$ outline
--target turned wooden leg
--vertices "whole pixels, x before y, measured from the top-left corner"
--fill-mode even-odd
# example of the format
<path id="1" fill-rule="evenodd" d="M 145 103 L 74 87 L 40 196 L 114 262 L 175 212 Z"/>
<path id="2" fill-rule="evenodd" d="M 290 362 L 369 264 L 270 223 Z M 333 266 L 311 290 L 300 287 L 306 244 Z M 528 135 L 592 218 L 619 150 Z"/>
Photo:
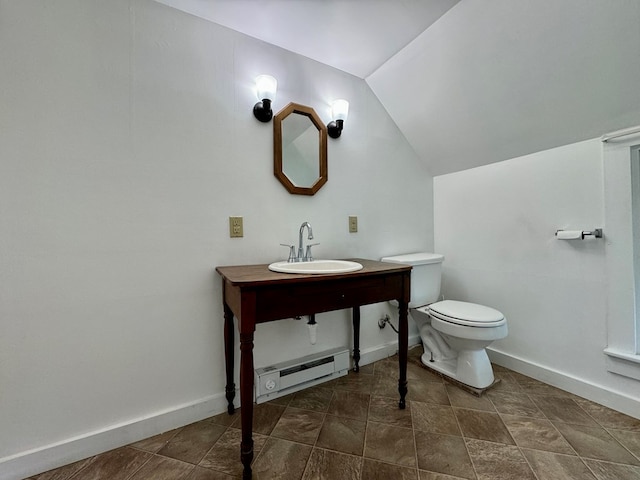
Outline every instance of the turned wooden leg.
<path id="1" fill-rule="evenodd" d="M 240 389 L 242 441 L 241 442 L 241 460 L 244 466 L 243 475 L 243 479 L 247 480 L 251 479 L 251 463 L 253 459 L 253 445 L 252 432 L 253 410 L 253 392 L 254 382 L 253 359 L 253 344 L 254 336 L 253 332 L 247 333 L 240 333 L 240 339 L 241 360 L 240 367 Z"/>
<path id="2" fill-rule="evenodd" d="M 408 303 L 405 301 L 399 301 L 399 331 L 398 335 L 399 357 L 399 377 L 398 390 L 400 394 L 399 408 L 404 409 L 406 405 L 405 399 L 408 391 L 407 384 L 407 370 L 408 348 Z"/>
<path id="3" fill-rule="evenodd" d="M 354 364 L 354 372 L 359 372 L 360 348 L 359 350 L 360 330 L 360 308 L 357 306 L 352 308 L 352 319 L 353 325 L 354 345 L 353 356 Z"/>
<path id="4" fill-rule="evenodd" d="M 234 331 L 233 314 L 225 302 L 224 307 L 224 340 L 225 356 L 226 382 L 225 393 L 228 404 L 228 413 L 232 414 L 236 411 L 233 403 L 235 396 L 234 369 Z"/>

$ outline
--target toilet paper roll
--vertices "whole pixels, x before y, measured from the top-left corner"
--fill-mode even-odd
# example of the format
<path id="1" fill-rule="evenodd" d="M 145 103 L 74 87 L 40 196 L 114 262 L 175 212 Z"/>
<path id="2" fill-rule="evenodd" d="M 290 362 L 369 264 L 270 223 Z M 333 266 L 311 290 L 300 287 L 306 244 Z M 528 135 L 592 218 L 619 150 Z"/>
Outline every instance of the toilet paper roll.
<path id="1" fill-rule="evenodd" d="M 582 231 L 576 230 L 560 230 L 556 232 L 557 238 L 557 239 L 562 240 L 571 240 L 582 239 Z"/>

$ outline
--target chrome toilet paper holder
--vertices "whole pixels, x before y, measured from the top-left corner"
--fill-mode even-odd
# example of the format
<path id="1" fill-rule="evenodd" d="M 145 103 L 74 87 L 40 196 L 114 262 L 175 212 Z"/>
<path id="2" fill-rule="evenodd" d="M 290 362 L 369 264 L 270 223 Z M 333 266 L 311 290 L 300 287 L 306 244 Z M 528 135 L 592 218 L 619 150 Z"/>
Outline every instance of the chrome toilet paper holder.
<path id="1" fill-rule="evenodd" d="M 581 239 L 583 239 L 584 240 L 586 236 L 597 238 L 602 238 L 603 236 L 603 229 L 601 228 L 595 228 L 594 230 L 588 231 L 582 230 L 581 233 Z M 558 229 L 555 233 L 556 237 L 558 234 L 560 232 L 566 231 L 562 229 Z"/>

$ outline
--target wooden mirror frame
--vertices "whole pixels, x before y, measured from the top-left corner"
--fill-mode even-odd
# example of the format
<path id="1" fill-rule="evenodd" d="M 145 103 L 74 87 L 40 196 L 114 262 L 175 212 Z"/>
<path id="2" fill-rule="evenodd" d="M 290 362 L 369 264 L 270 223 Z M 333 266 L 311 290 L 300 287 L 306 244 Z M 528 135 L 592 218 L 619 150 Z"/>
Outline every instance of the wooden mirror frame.
<path id="1" fill-rule="evenodd" d="M 290 194 L 309 195 L 313 195 L 327 182 L 328 178 L 327 145 L 327 129 L 313 108 L 295 103 L 291 102 L 281 110 L 274 117 L 274 174 Z M 282 155 L 283 151 L 282 140 L 282 123 L 290 114 L 297 114 L 307 116 L 318 130 L 319 136 L 319 150 L 318 154 L 319 168 L 319 177 L 315 183 L 310 187 L 301 187 L 292 183 L 283 170 L 283 160 Z"/>

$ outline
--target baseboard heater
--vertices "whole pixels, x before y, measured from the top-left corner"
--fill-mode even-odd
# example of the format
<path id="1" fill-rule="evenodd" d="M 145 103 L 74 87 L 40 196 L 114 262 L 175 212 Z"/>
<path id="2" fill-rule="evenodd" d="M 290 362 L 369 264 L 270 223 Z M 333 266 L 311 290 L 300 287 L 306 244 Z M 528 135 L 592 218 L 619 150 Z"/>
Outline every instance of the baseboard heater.
<path id="1" fill-rule="evenodd" d="M 349 349 L 338 348 L 314 354 L 293 360 L 261 368 L 255 369 L 255 401 L 259 404 L 300 390 L 348 374 L 350 362 Z"/>

